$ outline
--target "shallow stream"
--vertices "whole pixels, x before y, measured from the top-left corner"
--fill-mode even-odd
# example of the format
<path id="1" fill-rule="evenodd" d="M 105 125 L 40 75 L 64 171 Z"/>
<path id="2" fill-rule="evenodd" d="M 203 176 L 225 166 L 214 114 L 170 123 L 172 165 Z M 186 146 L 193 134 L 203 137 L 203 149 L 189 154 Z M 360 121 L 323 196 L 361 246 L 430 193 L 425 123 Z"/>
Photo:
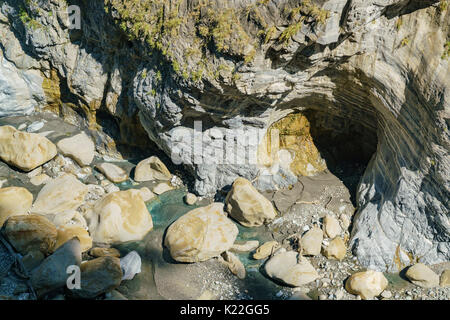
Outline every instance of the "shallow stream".
<path id="1" fill-rule="evenodd" d="M 197 265 L 204 265 L 215 270 L 221 264 L 216 260 L 193 264 L 184 264 L 173 261 L 162 243 L 164 233 L 168 226 L 180 217 L 200 205 L 190 206 L 185 204 L 183 199 L 188 190 L 183 188 L 164 193 L 146 204 L 153 220 L 154 228 L 143 241 L 124 244 L 116 247 L 124 254 L 131 250 L 136 250 L 141 255 L 143 262 L 143 273 L 124 285 L 131 291 L 143 293 L 147 285 L 149 296 L 153 296 L 152 289 L 158 291 L 158 280 L 164 281 L 164 279 L 155 279 L 155 273 L 159 268 L 172 269 L 174 273 L 183 272 L 179 269 L 184 266 L 186 272 L 198 272 L 200 276 L 209 274 L 202 268 L 193 267 Z M 239 280 L 227 270 L 222 270 L 235 278 L 232 282 L 240 288 L 234 288 L 235 298 L 258 299 L 279 299 L 288 298 L 290 289 L 280 286 L 265 276 L 262 266 L 265 260 L 253 260 L 251 252 L 237 254 L 247 270 L 247 277 L 243 280 Z M 236 242 L 243 242 L 251 240 L 257 240 L 262 243 L 273 240 L 270 232 L 266 227 L 252 228 L 247 228 L 235 223 L 240 231 Z M 189 285 L 191 277 L 180 277 L 177 286 Z M 123 190 L 135 187 L 130 182 L 117 185 Z M 199 290 L 207 290 L 215 296 L 214 287 L 207 284 Z M 169 299 L 178 297 L 173 297 L 163 294 L 162 296 Z M 198 290 L 193 289 L 193 294 Z M 150 277 L 154 281 L 149 281 Z"/>

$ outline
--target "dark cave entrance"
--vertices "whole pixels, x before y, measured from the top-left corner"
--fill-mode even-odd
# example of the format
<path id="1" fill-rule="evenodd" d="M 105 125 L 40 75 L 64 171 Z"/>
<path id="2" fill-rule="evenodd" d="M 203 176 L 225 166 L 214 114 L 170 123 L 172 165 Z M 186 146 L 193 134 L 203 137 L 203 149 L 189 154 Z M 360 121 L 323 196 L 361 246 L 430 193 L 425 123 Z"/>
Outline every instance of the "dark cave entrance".
<path id="1" fill-rule="evenodd" d="M 378 141 L 377 132 L 377 123 L 376 118 L 366 114 L 364 119 L 364 123 L 348 115 L 339 115 L 332 113 L 311 109 L 301 113 L 303 113 L 309 121 L 311 137 L 321 156 L 326 162 L 328 170 L 343 182 L 351 194 L 351 201 L 356 208 L 356 194 L 359 183 L 372 157 L 376 153 Z"/>

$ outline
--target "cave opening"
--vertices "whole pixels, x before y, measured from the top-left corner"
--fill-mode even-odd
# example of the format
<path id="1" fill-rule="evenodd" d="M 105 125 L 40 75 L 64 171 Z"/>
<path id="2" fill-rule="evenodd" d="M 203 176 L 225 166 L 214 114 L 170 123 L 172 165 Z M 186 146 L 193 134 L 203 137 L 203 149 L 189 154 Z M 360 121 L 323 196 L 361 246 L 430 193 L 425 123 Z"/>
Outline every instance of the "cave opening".
<path id="1" fill-rule="evenodd" d="M 359 183 L 371 159 L 376 152 L 378 143 L 377 130 L 377 122 L 375 118 L 367 117 L 365 122 L 363 123 L 347 115 L 331 113 L 313 109 L 309 109 L 303 113 L 309 122 L 311 137 L 320 154 L 321 158 L 325 160 L 327 169 L 334 175 L 341 180 L 350 192 L 352 204 L 356 207 L 356 194 Z"/>
<path id="2" fill-rule="evenodd" d="M 354 111 L 343 108 L 338 112 L 311 108 L 303 111 L 290 113 L 271 125 L 268 132 L 271 137 L 275 129 L 279 142 L 275 150 L 289 150 L 290 157 L 283 159 L 282 153 L 269 152 L 266 164 L 273 165 L 273 163 L 287 164 L 291 172 L 298 177 L 311 177 L 328 172 L 341 181 L 350 194 L 350 200 L 356 208 L 356 195 L 358 186 L 372 157 L 376 152 L 378 143 L 377 132 L 377 121 L 375 116 L 365 114 L 364 117 Z M 273 148 L 273 137 L 266 141 L 267 148 Z"/>

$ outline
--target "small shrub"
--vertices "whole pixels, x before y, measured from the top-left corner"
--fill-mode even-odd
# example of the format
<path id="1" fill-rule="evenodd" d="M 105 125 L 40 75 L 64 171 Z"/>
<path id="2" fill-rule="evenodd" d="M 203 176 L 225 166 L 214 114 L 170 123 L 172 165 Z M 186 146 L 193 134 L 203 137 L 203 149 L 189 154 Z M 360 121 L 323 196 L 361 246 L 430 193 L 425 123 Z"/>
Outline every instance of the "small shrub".
<path id="1" fill-rule="evenodd" d="M 441 0 L 439 4 L 438 9 L 441 13 L 447 10 L 448 6 L 448 0 Z"/>
<path id="2" fill-rule="evenodd" d="M 279 43 L 280 42 L 288 43 L 291 38 L 300 31 L 301 28 L 303 24 L 303 20 L 289 26 L 281 33 L 279 38 L 278 39 Z"/>
<path id="3" fill-rule="evenodd" d="M 399 17 L 396 22 L 395 26 L 397 31 L 400 30 L 401 27 L 403 23 L 403 18 L 401 17 Z"/>
<path id="4" fill-rule="evenodd" d="M 264 43 L 265 44 L 266 44 L 272 39 L 274 34 L 275 34 L 276 30 L 276 27 L 274 26 L 269 27 L 265 32 Z"/>
<path id="5" fill-rule="evenodd" d="M 450 57 L 450 41 L 447 41 L 444 45 L 444 52 L 442 56 L 442 59 L 446 59 Z"/>
<path id="6" fill-rule="evenodd" d="M 406 37 L 402 39 L 400 45 L 400 47 L 403 47 L 409 45 L 410 41 L 408 37 Z"/>

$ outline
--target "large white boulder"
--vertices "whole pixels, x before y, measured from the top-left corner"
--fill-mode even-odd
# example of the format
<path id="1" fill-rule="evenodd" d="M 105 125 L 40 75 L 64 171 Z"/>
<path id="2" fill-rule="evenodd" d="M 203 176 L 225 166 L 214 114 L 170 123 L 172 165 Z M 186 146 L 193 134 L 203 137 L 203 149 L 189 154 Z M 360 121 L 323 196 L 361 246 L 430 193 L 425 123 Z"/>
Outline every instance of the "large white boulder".
<path id="1" fill-rule="evenodd" d="M 69 211 L 75 210 L 83 204 L 86 195 L 88 191 L 88 187 L 81 182 L 71 174 L 65 174 L 46 183 L 39 193 L 36 200 L 31 209 L 31 212 L 36 214 L 47 215 L 52 214 L 54 215 Z"/>
<path id="2" fill-rule="evenodd" d="M 96 167 L 99 171 L 105 175 L 107 179 L 115 183 L 120 183 L 125 181 L 129 178 L 125 170 L 114 164 L 110 163 L 102 163 L 97 165 L 96 166 Z"/>
<path id="3" fill-rule="evenodd" d="M 350 276 L 345 285 L 345 289 L 351 294 L 360 295 L 363 300 L 370 299 L 380 295 L 386 288 L 388 284 L 388 281 L 382 273 L 378 271 L 368 270 L 368 271 L 356 273 Z"/>
<path id="4" fill-rule="evenodd" d="M 273 220 L 277 214 L 271 202 L 258 192 L 247 179 L 241 178 L 237 178 L 234 182 L 231 189 L 226 198 L 225 203 L 227 212 L 235 219 L 244 226 L 249 227 L 260 226 Z"/>
<path id="5" fill-rule="evenodd" d="M 408 268 L 405 275 L 411 282 L 418 286 L 426 288 L 430 288 L 434 287 L 439 286 L 440 279 L 438 274 L 437 274 L 427 266 L 421 263 L 418 263 Z"/>
<path id="6" fill-rule="evenodd" d="M 135 169 L 134 180 L 139 182 L 157 180 L 170 181 L 172 176 L 170 172 L 161 160 L 157 156 L 153 156 L 140 162 Z"/>
<path id="7" fill-rule="evenodd" d="M 24 171 L 30 171 L 49 161 L 56 156 L 57 152 L 56 146 L 48 139 L 38 134 L 22 132 L 11 126 L 0 126 L 0 158 L 5 162 Z"/>
<path id="8" fill-rule="evenodd" d="M 83 132 L 72 137 L 60 140 L 57 144 L 58 149 L 60 150 L 62 154 L 71 158 L 77 162 L 81 166 L 86 166 L 90 165 L 94 158 L 95 146 L 93 141 Z"/>
<path id="9" fill-rule="evenodd" d="M 152 218 L 143 200 L 139 190 L 130 189 L 126 191 L 120 191 L 109 194 L 95 204 L 89 223 L 89 228 L 92 237 L 95 242 L 111 244 L 142 240 L 147 233 L 152 230 L 153 226 Z"/>
<path id="10" fill-rule="evenodd" d="M 182 262 L 195 262 L 204 261 L 218 256 L 232 247 L 238 234 L 238 228 L 226 215 L 223 211 L 223 204 L 219 203 L 214 203 L 208 206 L 197 208 L 188 212 L 177 220 L 168 228 L 164 244 L 169 249 L 173 259 Z"/>
<path id="11" fill-rule="evenodd" d="M 8 217 L 18 215 L 25 215 L 31 207 L 33 199 L 33 196 L 27 189 L 19 187 L 10 187 L 6 188 L 0 188 L 0 228 L 8 218 Z"/>
<path id="12" fill-rule="evenodd" d="M 288 251 L 275 254 L 265 265 L 265 270 L 268 276 L 285 284 L 291 286 L 296 287 L 304 285 L 316 280 L 319 276 L 316 270 L 306 258 L 293 251 Z"/>
<path id="13" fill-rule="evenodd" d="M 300 242 L 302 250 L 303 255 L 308 255 L 315 256 L 320 254 L 322 245 L 323 237 L 323 232 L 320 228 L 316 227 L 314 227 L 303 235 Z"/>

